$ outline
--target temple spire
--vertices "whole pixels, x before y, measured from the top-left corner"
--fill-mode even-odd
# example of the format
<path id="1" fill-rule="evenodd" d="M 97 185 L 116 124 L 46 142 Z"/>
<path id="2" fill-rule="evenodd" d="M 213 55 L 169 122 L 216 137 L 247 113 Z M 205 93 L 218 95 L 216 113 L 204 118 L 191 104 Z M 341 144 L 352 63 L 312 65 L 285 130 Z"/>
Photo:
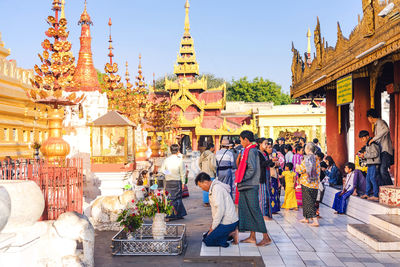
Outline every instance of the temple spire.
<path id="1" fill-rule="evenodd" d="M 311 32 L 309 27 L 307 34 L 308 45 L 307 46 L 307 53 L 310 54 L 311 54 L 311 35 L 312 37 Z"/>
<path id="2" fill-rule="evenodd" d="M 62 0 L 61 5 L 61 15 L 60 19 L 65 18 L 63 19 L 67 18 L 65 16 L 65 0 Z"/>
<path id="3" fill-rule="evenodd" d="M 189 0 L 186 0 L 185 7 L 186 12 L 185 19 L 185 28 L 184 26 L 185 31 L 185 35 L 190 35 L 190 28 L 189 11 L 190 7 Z"/>
<path id="4" fill-rule="evenodd" d="M 128 67 L 128 61 L 126 61 L 126 71 L 125 76 L 126 84 L 126 88 L 129 90 L 133 88 L 133 86 L 130 82 L 130 75 Z"/>
<path id="5" fill-rule="evenodd" d="M 112 59 L 114 57 L 114 53 L 113 55 L 112 50 L 114 49 L 112 45 L 112 38 L 111 31 L 112 21 L 110 17 L 109 19 L 109 23 L 108 21 L 109 29 L 109 53 L 108 55 L 110 59 L 110 63 L 111 65 L 113 64 Z"/>
<path id="6" fill-rule="evenodd" d="M 68 91 L 101 91 L 100 85 L 98 81 L 97 72 L 94 66 L 91 48 L 91 40 L 90 27 L 93 23 L 87 11 L 86 0 L 84 10 L 81 15 L 78 23 L 81 27 L 80 46 L 79 56 L 76 69 L 73 78 L 74 83 L 76 84 L 76 88 L 68 88 Z"/>
<path id="7" fill-rule="evenodd" d="M 179 80 L 185 78 L 189 80 L 190 82 L 194 82 L 197 75 L 199 75 L 199 66 L 196 60 L 196 55 L 194 47 L 194 43 L 193 39 L 190 34 L 189 8 L 190 8 L 189 0 L 186 0 L 185 7 L 185 28 L 184 26 L 185 31 L 181 43 L 179 53 L 177 59 L 177 63 L 174 67 L 174 72 L 178 77 Z"/>
<path id="8" fill-rule="evenodd" d="M 136 78 L 136 85 L 139 90 L 143 90 L 146 86 L 143 75 L 142 68 L 141 60 L 142 58 L 141 54 L 139 54 L 139 59 L 138 72 L 138 76 Z"/>

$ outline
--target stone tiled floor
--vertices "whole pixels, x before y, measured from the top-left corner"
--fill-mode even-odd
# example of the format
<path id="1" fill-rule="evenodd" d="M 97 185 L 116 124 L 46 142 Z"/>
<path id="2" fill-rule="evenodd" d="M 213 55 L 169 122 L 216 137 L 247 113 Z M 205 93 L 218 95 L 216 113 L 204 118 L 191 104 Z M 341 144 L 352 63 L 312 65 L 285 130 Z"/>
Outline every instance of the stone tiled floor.
<path id="1" fill-rule="evenodd" d="M 321 208 L 320 228 L 313 228 L 298 222 L 302 217 L 302 212 L 290 211 L 282 211 L 278 214 L 274 216 L 274 220 L 265 223 L 273 242 L 270 246 L 258 248 L 251 244 L 241 244 L 227 248 L 214 248 L 202 246 L 200 256 L 262 256 L 266 266 L 347 266 L 355 267 L 362 266 L 378 267 L 379 266 L 400 266 L 400 253 L 379 253 L 372 249 L 367 245 L 348 233 L 347 232 L 347 224 L 360 222 L 346 215 L 335 215 L 329 207 L 322 205 Z M 240 239 L 247 237 L 248 233 L 240 233 Z M 261 240 L 261 235 L 257 234 L 257 239 Z"/>

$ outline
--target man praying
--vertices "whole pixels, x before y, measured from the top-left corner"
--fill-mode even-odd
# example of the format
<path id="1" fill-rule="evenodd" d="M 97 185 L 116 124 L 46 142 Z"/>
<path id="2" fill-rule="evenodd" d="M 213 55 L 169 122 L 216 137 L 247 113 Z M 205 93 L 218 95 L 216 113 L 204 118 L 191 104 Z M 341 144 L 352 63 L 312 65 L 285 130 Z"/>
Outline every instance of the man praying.
<path id="1" fill-rule="evenodd" d="M 230 186 L 217 180 L 217 179 L 211 181 L 211 177 L 206 173 L 202 172 L 195 177 L 195 184 L 200 187 L 204 191 L 209 192 L 209 198 L 212 214 L 212 224 L 208 232 L 203 237 L 203 241 L 206 246 L 215 246 L 228 247 L 229 245 L 228 241 L 233 240 L 233 244 L 238 244 L 238 232 L 237 228 L 238 224 L 238 218 L 233 201 L 230 194 L 231 190 Z"/>

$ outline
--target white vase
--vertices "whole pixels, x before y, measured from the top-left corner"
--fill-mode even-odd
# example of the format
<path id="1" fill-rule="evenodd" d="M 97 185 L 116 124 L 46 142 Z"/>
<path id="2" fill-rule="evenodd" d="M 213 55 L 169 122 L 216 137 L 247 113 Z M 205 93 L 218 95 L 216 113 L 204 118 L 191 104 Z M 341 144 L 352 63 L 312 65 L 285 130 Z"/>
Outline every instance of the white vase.
<path id="1" fill-rule="evenodd" d="M 153 239 L 156 240 L 164 240 L 164 237 L 166 233 L 166 225 L 165 218 L 166 214 L 162 213 L 156 213 L 153 219 L 152 230 Z"/>

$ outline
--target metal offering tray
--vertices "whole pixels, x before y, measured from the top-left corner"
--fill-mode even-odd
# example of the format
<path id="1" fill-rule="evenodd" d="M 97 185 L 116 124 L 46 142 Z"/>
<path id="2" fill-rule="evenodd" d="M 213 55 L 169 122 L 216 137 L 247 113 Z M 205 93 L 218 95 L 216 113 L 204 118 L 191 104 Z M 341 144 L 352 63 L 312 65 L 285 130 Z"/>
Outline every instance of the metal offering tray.
<path id="1" fill-rule="evenodd" d="M 152 234 L 152 224 L 143 224 L 142 227 L 135 231 L 132 235 L 133 238 L 128 238 L 128 235 L 123 229 L 112 238 L 112 255 L 127 256 L 132 256 L 139 255 L 143 256 L 150 255 L 180 255 L 187 245 L 186 240 L 186 226 L 183 224 L 167 224 L 167 231 L 164 240 L 154 240 Z"/>

